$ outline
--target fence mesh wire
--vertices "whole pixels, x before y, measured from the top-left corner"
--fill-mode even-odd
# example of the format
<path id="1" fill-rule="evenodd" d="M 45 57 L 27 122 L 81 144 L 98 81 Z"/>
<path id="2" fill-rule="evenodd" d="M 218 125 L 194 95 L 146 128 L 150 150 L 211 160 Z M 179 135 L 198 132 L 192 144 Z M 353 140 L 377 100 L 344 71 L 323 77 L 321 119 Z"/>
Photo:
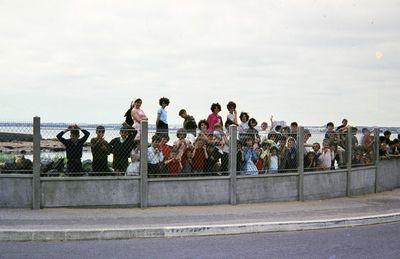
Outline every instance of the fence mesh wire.
<path id="1" fill-rule="evenodd" d="M 139 175 L 141 158 L 139 134 L 132 128 L 119 125 L 101 127 L 91 126 L 41 124 L 41 176 L 62 176 Z M 317 131 L 311 128 L 305 128 L 303 144 L 297 138 L 297 134 L 292 132 L 286 126 L 278 132 L 269 132 L 250 129 L 237 135 L 233 142 L 236 146 L 236 170 L 238 175 L 253 175 L 297 172 L 300 159 L 304 159 L 304 171 L 332 170 L 346 168 L 348 160 L 347 145 L 347 131 Z M 211 132 L 205 130 L 192 134 L 181 129 L 161 132 L 149 130 L 147 151 L 148 161 L 147 166 L 149 177 L 181 177 L 229 175 L 230 165 L 230 136 L 227 130 L 218 129 Z M 33 143 L 33 123 L 0 123 L 0 173 L 32 173 Z M 356 129 L 348 127 L 352 130 L 351 143 L 351 167 L 357 167 L 374 165 L 376 158 L 385 159 L 399 156 L 400 148 L 398 136 L 394 134 L 386 138 L 383 130 L 376 144 L 373 128 Z M 299 158 L 299 148 L 304 148 L 304 158 Z M 379 156 L 375 153 L 378 144 Z"/>
<path id="2" fill-rule="evenodd" d="M 31 174 L 33 165 L 32 161 L 33 147 L 33 130 L 32 123 L 13 123 L 5 122 L 0 124 L 0 172 L 4 174 L 14 173 L 25 174 Z"/>

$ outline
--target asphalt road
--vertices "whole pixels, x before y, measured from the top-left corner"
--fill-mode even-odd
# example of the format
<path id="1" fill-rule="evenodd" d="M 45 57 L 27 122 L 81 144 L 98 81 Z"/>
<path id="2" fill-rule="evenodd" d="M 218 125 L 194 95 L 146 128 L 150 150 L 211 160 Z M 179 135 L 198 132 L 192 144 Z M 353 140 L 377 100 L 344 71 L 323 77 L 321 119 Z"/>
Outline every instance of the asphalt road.
<path id="1" fill-rule="evenodd" d="M 29 242 L 21 243 L 10 242 L 0 243 L 0 258 L 200 258 L 308 258 L 326 258 L 330 259 L 341 258 L 400 258 L 400 223 L 370 226 L 353 228 L 295 232 L 253 234 L 243 235 L 217 236 L 178 238 L 167 238 L 97 241 L 59 242 Z"/>

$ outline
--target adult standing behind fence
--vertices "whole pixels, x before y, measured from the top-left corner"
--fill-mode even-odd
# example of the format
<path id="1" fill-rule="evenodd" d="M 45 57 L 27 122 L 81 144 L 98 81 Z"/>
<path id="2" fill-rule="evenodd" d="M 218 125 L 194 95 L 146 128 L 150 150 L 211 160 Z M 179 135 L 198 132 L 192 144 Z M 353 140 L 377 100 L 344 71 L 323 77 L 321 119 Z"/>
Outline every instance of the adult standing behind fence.
<path id="1" fill-rule="evenodd" d="M 62 143 L 63 143 L 66 148 L 67 164 L 67 172 L 82 172 L 82 163 L 81 161 L 83 146 L 90 134 L 87 130 L 82 129 L 76 125 L 71 125 L 66 129 L 62 131 L 57 135 L 57 139 Z M 62 136 L 70 130 L 70 139 L 66 139 Z M 83 131 L 82 132 L 85 136 L 79 139 L 79 131 Z"/>
<path id="2" fill-rule="evenodd" d="M 135 139 L 136 140 L 140 140 L 141 126 L 141 121 L 144 120 L 148 120 L 147 116 L 145 114 L 140 108 L 142 104 L 142 100 L 139 98 L 134 101 L 134 105 L 131 111 L 131 116 L 134 123 L 133 126 L 137 133 Z"/>
<path id="3" fill-rule="evenodd" d="M 93 158 L 92 167 L 93 172 L 109 172 L 110 170 L 108 166 L 108 155 L 110 154 L 111 150 L 111 146 L 104 138 L 105 130 L 104 126 L 99 126 L 96 128 L 96 132 L 97 136 L 96 137 L 91 139 L 90 144 L 91 142 L 91 150 Z"/>

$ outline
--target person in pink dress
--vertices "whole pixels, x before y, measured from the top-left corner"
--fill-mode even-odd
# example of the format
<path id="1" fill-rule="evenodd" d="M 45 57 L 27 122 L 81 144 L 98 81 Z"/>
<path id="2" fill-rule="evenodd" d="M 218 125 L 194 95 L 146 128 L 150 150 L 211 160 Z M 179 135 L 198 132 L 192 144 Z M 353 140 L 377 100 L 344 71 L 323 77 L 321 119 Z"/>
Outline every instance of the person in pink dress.
<path id="1" fill-rule="evenodd" d="M 214 103 L 211 105 L 211 109 L 212 113 L 208 116 L 207 121 L 209 127 L 208 128 L 208 132 L 211 133 L 214 131 L 214 127 L 216 124 L 220 124 L 222 127 L 222 117 L 219 115 L 217 114 L 221 111 L 221 107 L 219 103 Z"/>
<path id="2" fill-rule="evenodd" d="M 137 136 L 136 134 L 135 140 L 140 140 L 141 128 L 141 121 L 144 120 L 148 120 L 148 119 L 144 112 L 140 108 L 142 104 L 142 100 L 140 99 L 135 99 L 133 107 L 131 111 L 131 116 L 134 123 L 133 126 L 137 131 Z"/>

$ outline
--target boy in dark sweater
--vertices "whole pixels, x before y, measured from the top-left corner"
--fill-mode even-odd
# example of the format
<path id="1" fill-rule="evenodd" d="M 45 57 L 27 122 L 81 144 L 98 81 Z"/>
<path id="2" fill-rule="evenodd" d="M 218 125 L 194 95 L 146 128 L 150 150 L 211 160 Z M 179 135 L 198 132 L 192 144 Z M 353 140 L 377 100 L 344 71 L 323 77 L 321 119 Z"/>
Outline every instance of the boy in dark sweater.
<path id="1" fill-rule="evenodd" d="M 125 172 L 129 164 L 128 160 L 131 154 L 131 151 L 135 148 L 136 144 L 134 140 L 137 133 L 137 131 L 131 127 L 123 126 L 120 130 L 120 137 L 115 138 L 110 142 L 111 148 L 111 152 L 113 155 L 113 165 L 114 171 L 119 172 Z"/>
<path id="2" fill-rule="evenodd" d="M 104 136 L 105 130 L 104 126 L 99 126 L 96 128 L 96 132 L 97 136 L 96 137 L 91 139 L 90 144 L 91 142 L 91 149 L 93 158 L 92 167 L 93 172 L 109 172 L 110 170 L 108 166 L 108 155 L 110 154 L 111 148 L 110 144 L 104 139 Z"/>
<path id="3" fill-rule="evenodd" d="M 85 130 L 80 128 L 76 125 L 70 125 L 66 130 L 62 131 L 57 135 L 57 139 L 62 143 L 63 143 L 66 148 L 67 164 L 67 172 L 82 172 L 82 165 L 81 161 L 83 146 L 90 134 L 89 132 Z M 70 130 L 70 139 L 66 139 L 62 136 Z M 83 131 L 82 132 L 85 136 L 79 139 L 79 131 Z"/>

